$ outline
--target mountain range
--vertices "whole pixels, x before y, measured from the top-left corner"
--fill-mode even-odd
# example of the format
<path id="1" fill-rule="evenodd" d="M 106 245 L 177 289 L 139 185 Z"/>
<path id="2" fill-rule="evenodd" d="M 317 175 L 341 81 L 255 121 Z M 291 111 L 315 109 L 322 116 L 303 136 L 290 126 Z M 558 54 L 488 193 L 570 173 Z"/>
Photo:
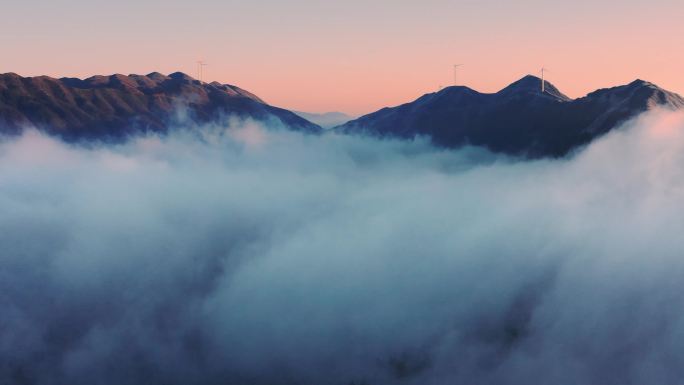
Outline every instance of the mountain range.
<path id="1" fill-rule="evenodd" d="M 428 137 L 437 145 L 452 148 L 468 145 L 485 147 L 495 152 L 530 157 L 560 157 L 604 134 L 640 113 L 658 106 L 673 109 L 684 108 L 684 98 L 643 80 L 637 80 L 627 85 L 598 90 L 578 99 L 570 99 L 546 80 L 542 91 L 542 80 L 534 76 L 528 75 L 496 93 L 481 93 L 464 86 L 448 87 L 438 92 L 425 95 L 412 102 L 391 108 L 385 108 L 334 128 L 338 132 L 370 135 L 384 137 L 412 138 L 419 135 Z"/>
<path id="2" fill-rule="evenodd" d="M 248 118 L 280 124 L 288 128 L 308 132 L 319 132 L 322 128 L 287 110 L 271 106 L 253 94 L 238 87 L 214 82 L 206 84 L 180 72 L 166 76 L 156 72 L 145 75 L 128 75 L 94 76 L 83 80 L 75 78 L 25 77 L 10 73 L 0 75 L 0 131 L 7 133 L 19 133 L 24 127 L 31 126 L 70 141 L 87 139 L 120 139 L 142 131 L 164 132 L 179 119 L 179 115 L 186 114 L 195 122 L 210 122 L 232 117 Z"/>
<path id="3" fill-rule="evenodd" d="M 396 107 L 386 108 L 336 126 L 331 131 L 339 133 L 410 139 L 420 136 L 428 137 L 437 146 L 456 148 L 466 145 L 481 146 L 495 152 L 532 158 L 563 156 L 617 127 L 623 122 L 647 110 L 657 107 L 676 109 L 684 107 L 684 98 L 643 80 L 638 80 L 626 85 L 598 90 L 578 99 L 569 98 L 546 80 L 542 91 L 542 79 L 528 75 L 495 93 L 482 93 L 463 86 L 449 87 Z M 166 76 L 156 72 L 146 75 L 126 75 L 94 76 L 86 79 L 39 77 L 22 77 L 14 73 L 0 74 L 0 133 L 17 134 L 25 127 L 34 127 L 68 141 L 91 140 L 120 140 L 140 132 L 165 132 L 185 116 L 199 123 L 220 122 L 231 117 L 248 118 L 308 133 L 321 133 L 323 129 L 351 119 L 342 113 L 312 114 L 290 111 L 269 105 L 254 94 L 232 85 L 202 82 L 180 72 Z"/>

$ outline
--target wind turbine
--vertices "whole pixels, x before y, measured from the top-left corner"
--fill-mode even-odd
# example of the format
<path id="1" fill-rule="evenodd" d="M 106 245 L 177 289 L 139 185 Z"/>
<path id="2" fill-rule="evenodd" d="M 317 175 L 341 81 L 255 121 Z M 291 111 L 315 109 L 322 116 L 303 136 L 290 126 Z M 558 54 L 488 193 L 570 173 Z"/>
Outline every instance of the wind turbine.
<path id="1" fill-rule="evenodd" d="M 549 72 L 547 71 L 549 70 L 543 67 L 541 69 L 541 92 L 544 93 L 545 93 L 545 72 Z"/>
<path id="2" fill-rule="evenodd" d="M 209 65 L 200 59 L 198 62 L 197 60 L 197 75 L 199 80 L 202 81 L 203 79 L 203 67 Z"/>
<path id="3" fill-rule="evenodd" d="M 458 68 L 464 65 L 462 64 L 456 64 L 453 66 L 454 70 L 454 86 L 458 85 L 458 81 L 457 83 L 458 77 Z"/>

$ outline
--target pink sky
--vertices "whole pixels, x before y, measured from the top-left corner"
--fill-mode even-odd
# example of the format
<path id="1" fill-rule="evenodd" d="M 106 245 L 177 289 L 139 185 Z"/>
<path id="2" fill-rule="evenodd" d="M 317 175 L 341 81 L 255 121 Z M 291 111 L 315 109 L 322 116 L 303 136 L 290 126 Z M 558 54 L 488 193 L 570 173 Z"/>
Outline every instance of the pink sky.
<path id="1" fill-rule="evenodd" d="M 3 22 L 0 26 L 0 72 L 16 72 L 25 76 L 41 75 L 86 77 L 94 74 L 172 72 L 179 70 L 195 75 L 195 61 L 201 57 L 210 64 L 205 70 L 205 80 L 234 84 L 253 92 L 270 103 L 290 109 L 314 112 L 337 111 L 360 114 L 409 101 L 452 82 L 452 64 L 464 63 L 460 77 L 462 83 L 480 91 L 493 92 L 528 73 L 537 73 L 542 65 L 550 69 L 549 80 L 571 97 L 579 97 L 597 88 L 623 84 L 640 77 L 682 94 L 684 88 L 684 2 L 680 0 L 569 1 L 549 0 L 469 0 L 455 1 L 349 0 L 342 2 L 304 0 L 200 1 L 125 0 L 116 2 L 97 0 L 28 0 L 3 5 Z"/>

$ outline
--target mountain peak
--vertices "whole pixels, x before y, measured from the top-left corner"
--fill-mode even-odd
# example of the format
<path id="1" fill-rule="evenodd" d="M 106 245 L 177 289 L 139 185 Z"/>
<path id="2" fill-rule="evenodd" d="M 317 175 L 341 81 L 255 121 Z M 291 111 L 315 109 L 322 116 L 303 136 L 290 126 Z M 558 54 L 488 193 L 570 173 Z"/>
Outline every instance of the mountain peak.
<path id="1" fill-rule="evenodd" d="M 627 85 L 628 88 L 640 88 L 645 87 L 655 89 L 661 89 L 660 87 L 655 84 L 651 82 L 640 79 L 637 79 Z"/>
<path id="2" fill-rule="evenodd" d="M 641 85 L 645 85 L 652 84 L 652 83 L 641 79 L 637 79 L 630 83 L 630 85 L 634 84 Z"/>
<path id="3" fill-rule="evenodd" d="M 527 75 L 505 87 L 499 93 L 510 91 L 524 91 L 541 90 L 541 80 L 539 77 L 532 75 Z M 551 83 L 545 82 L 549 85 Z"/>
<path id="4" fill-rule="evenodd" d="M 684 98 L 677 94 L 666 90 L 650 82 L 641 79 L 637 79 L 628 84 L 615 87 L 600 89 L 588 94 L 584 99 L 600 99 L 611 100 L 628 97 L 633 100 L 637 100 L 649 107 L 660 106 L 675 108 L 679 108 L 684 107 Z"/>
<path id="5" fill-rule="evenodd" d="M 544 83 L 544 91 L 542 94 L 542 79 L 533 75 L 527 75 L 522 78 L 514 82 L 497 93 L 503 95 L 511 95 L 523 93 L 530 94 L 537 94 L 541 96 L 549 96 L 562 101 L 569 101 L 571 99 L 562 93 L 551 83 L 545 80 Z"/>
<path id="6" fill-rule="evenodd" d="M 158 72 L 152 72 L 148 74 L 145 76 L 153 80 L 160 81 L 166 80 L 168 77 Z"/>
<path id="7" fill-rule="evenodd" d="M 0 76 L 8 78 L 15 78 L 13 79 L 21 78 L 21 76 L 14 72 L 10 72 L 6 73 L 0 74 Z"/>
<path id="8" fill-rule="evenodd" d="M 180 72 L 175 72 L 169 75 L 169 77 L 175 80 L 192 81 L 197 80 L 192 77 L 184 73 L 179 71 Z"/>
<path id="9" fill-rule="evenodd" d="M 478 92 L 466 86 L 460 85 L 455 85 L 453 86 L 449 86 L 442 88 L 439 92 L 438 90 L 437 94 L 447 94 L 451 93 L 468 92 Z"/>

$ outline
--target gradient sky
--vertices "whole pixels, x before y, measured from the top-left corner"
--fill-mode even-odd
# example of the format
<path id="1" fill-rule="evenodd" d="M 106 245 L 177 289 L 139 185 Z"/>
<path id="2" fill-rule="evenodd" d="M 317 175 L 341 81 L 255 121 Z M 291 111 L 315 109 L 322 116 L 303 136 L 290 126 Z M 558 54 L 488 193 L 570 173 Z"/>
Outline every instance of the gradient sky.
<path id="1" fill-rule="evenodd" d="M 348 0 L 344 1 L 302 0 L 162 0 L 24 0 L 3 4 L 3 20 L 0 26 L 0 72 L 15 72 L 25 76 L 41 75 L 86 77 L 94 74 L 172 72 L 179 70 L 195 76 L 195 61 L 202 57 L 210 64 L 205 70 L 205 79 L 238 85 L 253 92 L 274 105 L 311 112 L 338 111 L 360 114 L 411 100 L 452 82 L 452 63 L 464 63 L 460 77 L 465 85 L 490 93 L 543 66 L 550 68 L 549 80 L 570 96 L 577 97 L 597 88 L 626 83 L 640 77 L 677 92 L 684 93 L 684 0 L 543 1 L 539 0 L 500 1 L 490 0 Z"/>

